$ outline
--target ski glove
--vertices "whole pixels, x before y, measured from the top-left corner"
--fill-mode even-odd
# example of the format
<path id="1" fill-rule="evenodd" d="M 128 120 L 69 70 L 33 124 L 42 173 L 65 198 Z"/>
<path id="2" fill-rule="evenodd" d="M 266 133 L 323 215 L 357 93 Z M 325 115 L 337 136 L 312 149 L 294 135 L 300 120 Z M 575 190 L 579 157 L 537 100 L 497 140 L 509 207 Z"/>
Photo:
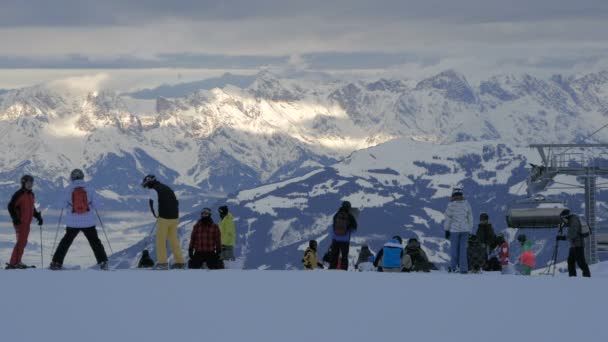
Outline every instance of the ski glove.
<path id="1" fill-rule="evenodd" d="M 450 239 L 450 235 L 451 235 L 450 231 L 445 231 L 445 239 Z"/>
<path id="2" fill-rule="evenodd" d="M 21 220 L 18 218 L 14 218 L 12 221 L 15 226 L 19 225 L 21 224 Z"/>
<path id="3" fill-rule="evenodd" d="M 36 211 L 33 216 L 37 219 L 38 225 L 41 226 L 43 225 L 43 219 L 41 213 Z"/>

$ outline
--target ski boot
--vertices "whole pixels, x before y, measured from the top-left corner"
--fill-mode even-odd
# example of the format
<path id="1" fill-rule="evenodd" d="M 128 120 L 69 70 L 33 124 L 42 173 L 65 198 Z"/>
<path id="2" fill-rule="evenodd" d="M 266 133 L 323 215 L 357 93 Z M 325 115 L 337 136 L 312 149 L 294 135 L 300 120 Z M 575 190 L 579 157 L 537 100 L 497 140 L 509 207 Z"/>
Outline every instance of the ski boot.
<path id="1" fill-rule="evenodd" d="M 98 264 L 100 269 L 100 270 L 107 271 L 109 270 L 108 262 L 106 261 L 104 261 Z"/>
<path id="2" fill-rule="evenodd" d="M 51 262 L 50 266 L 48 267 L 52 270 L 61 270 L 62 268 L 62 264 L 56 263 L 58 262 Z"/>
<path id="3" fill-rule="evenodd" d="M 152 268 L 155 270 L 169 270 L 169 264 L 167 263 L 158 263 Z"/>
<path id="4" fill-rule="evenodd" d="M 185 264 L 183 263 L 175 263 L 170 266 L 170 269 L 185 269 Z"/>

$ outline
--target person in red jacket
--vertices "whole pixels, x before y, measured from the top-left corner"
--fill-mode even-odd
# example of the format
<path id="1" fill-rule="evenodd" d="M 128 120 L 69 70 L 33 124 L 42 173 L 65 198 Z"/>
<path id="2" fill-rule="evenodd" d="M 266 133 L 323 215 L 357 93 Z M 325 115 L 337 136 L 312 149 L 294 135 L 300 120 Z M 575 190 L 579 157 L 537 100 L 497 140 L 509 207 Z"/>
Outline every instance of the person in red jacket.
<path id="1" fill-rule="evenodd" d="M 30 231 L 30 225 L 33 218 L 37 218 L 37 222 L 40 227 L 43 223 L 43 219 L 40 212 L 35 209 L 35 197 L 32 191 L 34 179 L 31 175 L 24 175 L 21 179 L 21 188 L 14 193 L 8 205 L 8 210 L 11 217 L 16 234 L 16 243 L 11 256 L 10 262 L 7 264 L 6 269 L 23 269 L 29 267 L 22 263 L 22 257 L 27 244 Z"/>
<path id="2" fill-rule="evenodd" d="M 210 269 L 222 269 L 223 265 L 220 256 L 222 249 L 220 228 L 214 222 L 211 216 L 213 212 L 208 208 L 204 208 L 201 213 L 201 217 L 194 227 L 191 234 L 191 238 L 188 251 L 189 253 L 189 268 L 194 269 L 201 269 L 204 263 Z"/>

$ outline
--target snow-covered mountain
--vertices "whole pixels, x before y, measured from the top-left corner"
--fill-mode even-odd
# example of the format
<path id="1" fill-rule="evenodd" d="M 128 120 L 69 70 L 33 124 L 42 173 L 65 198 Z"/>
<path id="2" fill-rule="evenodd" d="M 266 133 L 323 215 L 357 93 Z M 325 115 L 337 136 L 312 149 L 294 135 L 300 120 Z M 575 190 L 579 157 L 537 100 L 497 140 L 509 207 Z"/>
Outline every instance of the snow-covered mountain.
<path id="1" fill-rule="evenodd" d="M 202 90 L 180 98 L 159 98 L 155 101 L 131 99 L 96 87 L 95 83 L 60 81 L 12 91 L 0 95 L 0 190 L 4 193 L 0 205 L 5 206 L 21 174 L 28 172 L 37 176 L 36 191 L 41 202 L 52 207 L 70 169 L 82 166 L 98 188 L 107 210 L 141 211 L 146 209 L 144 193 L 138 185 L 144 174 L 154 173 L 178 190 L 183 212 L 189 212 L 236 191 L 301 176 L 343 159 L 354 151 L 378 145 L 396 138 L 429 142 L 434 149 L 446 151 L 447 155 L 458 152 L 447 146 L 466 141 L 495 145 L 499 142 L 510 148 L 537 142 L 560 142 L 579 141 L 603 125 L 608 115 L 608 71 L 576 77 L 556 76 L 548 80 L 526 75 L 501 75 L 473 85 L 463 75 L 449 70 L 423 80 L 399 79 L 350 82 L 324 78 L 282 78 L 267 71 L 260 72 L 248 88 L 229 86 L 222 89 Z M 431 160 L 410 156 L 413 152 L 404 147 L 402 152 L 404 160 L 434 164 Z M 600 131 L 590 141 L 606 141 L 608 131 Z"/>
<path id="2" fill-rule="evenodd" d="M 443 236 L 443 215 L 452 187 L 457 184 L 464 185 L 465 195 L 473 207 L 476 220 L 481 212 L 489 213 L 496 231 L 503 231 L 512 243 L 520 232 L 506 228 L 505 214 L 509 205 L 525 196 L 525 180 L 529 173 L 528 162 L 539 162 L 534 150 L 523 148 L 510 148 L 503 144 L 480 142 L 461 142 L 446 146 L 400 138 L 375 147 L 355 152 L 343 161 L 332 166 L 315 170 L 305 175 L 239 192 L 226 200 L 237 218 L 239 254 L 244 258 L 246 268 L 288 269 L 301 267 L 300 259 L 309 239 L 318 239 L 320 255 L 326 251 L 330 243 L 328 235 L 332 217 L 342 200 L 348 200 L 356 207 L 361 209 L 358 231 L 353 240 L 350 256 L 353 264 L 361 244 L 369 244 L 375 252 L 393 235 L 398 234 L 406 239 L 416 237 L 423 245 L 432 261 L 443 265 L 449 258 L 448 245 Z M 553 250 L 556 229 L 538 230 L 521 230 L 533 240 L 539 266 L 547 265 Z M 143 241 L 113 257 L 114 266 L 120 268 L 133 266 L 145 244 Z M 554 190 L 551 194 L 562 200 L 577 213 L 582 213 L 582 194 Z M 181 231 L 183 249 L 187 249 L 190 231 L 199 214 L 193 214 L 184 218 Z M 512 262 L 519 254 L 519 246 L 513 242 L 512 247 Z M 607 208 L 600 206 L 599 217 L 605 217 Z M 564 259 L 567 249 L 564 243 L 559 258 Z M 155 250 L 149 240 L 146 247 Z"/>

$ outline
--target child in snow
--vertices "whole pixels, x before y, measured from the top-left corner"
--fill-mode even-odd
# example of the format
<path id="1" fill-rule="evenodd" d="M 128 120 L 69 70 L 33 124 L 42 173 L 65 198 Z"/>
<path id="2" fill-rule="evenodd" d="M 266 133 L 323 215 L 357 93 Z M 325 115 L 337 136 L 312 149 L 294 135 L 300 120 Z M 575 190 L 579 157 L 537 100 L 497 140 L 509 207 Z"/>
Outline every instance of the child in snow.
<path id="1" fill-rule="evenodd" d="M 526 235 L 522 234 L 517 238 L 520 243 L 522 248 L 522 252 L 519 258 L 520 272 L 521 275 L 530 275 L 532 270 L 535 266 L 535 256 L 532 250 L 533 241 L 527 239 Z"/>
<path id="2" fill-rule="evenodd" d="M 368 245 L 362 245 L 361 248 L 355 267 L 358 271 L 360 263 L 363 263 L 368 262 L 370 256 L 373 256 L 373 254 L 370 250 Z"/>
<path id="3" fill-rule="evenodd" d="M 509 264 L 509 245 L 506 241 L 503 234 L 499 234 L 496 238 L 496 247 L 489 256 L 488 265 L 487 269 L 490 271 L 506 271 L 504 270 Z"/>
<path id="4" fill-rule="evenodd" d="M 305 252 L 302 260 L 305 270 L 313 270 L 317 268 L 317 267 L 323 269 L 323 265 L 318 261 L 317 256 L 317 240 L 310 240 L 309 245 Z"/>
<path id="5" fill-rule="evenodd" d="M 364 262 L 360 262 L 357 267 L 357 270 L 360 272 L 371 272 L 375 271 L 375 268 L 373 264 L 375 259 L 374 255 L 369 255 L 368 260 Z"/>

